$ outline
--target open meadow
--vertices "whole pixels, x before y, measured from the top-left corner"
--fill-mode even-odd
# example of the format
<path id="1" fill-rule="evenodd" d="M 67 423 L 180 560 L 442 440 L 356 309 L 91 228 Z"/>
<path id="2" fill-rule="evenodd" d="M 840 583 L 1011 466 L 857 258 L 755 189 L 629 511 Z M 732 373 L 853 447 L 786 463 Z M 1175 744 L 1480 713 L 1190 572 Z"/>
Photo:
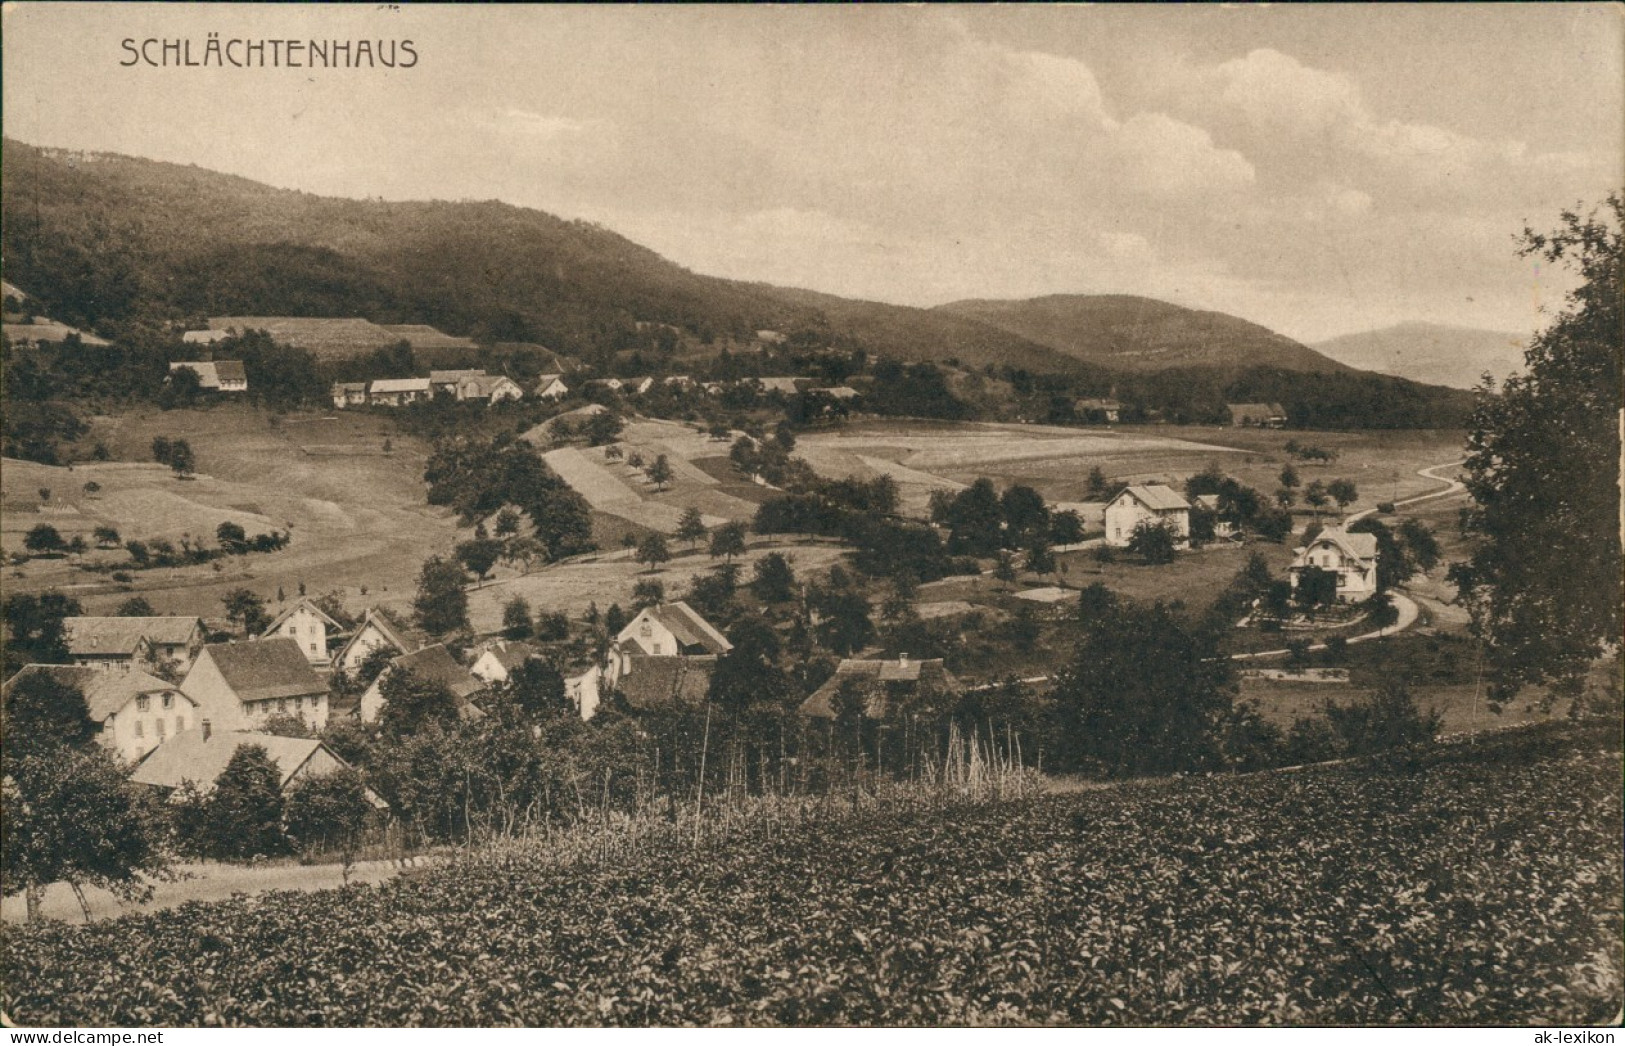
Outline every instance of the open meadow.
<path id="1" fill-rule="evenodd" d="M 241 404 L 207 410 L 143 411 L 93 419 L 87 442 L 105 442 L 113 460 L 58 467 L 8 459 L 0 473 L 0 493 L 4 497 L 3 549 L 20 551 L 24 534 L 37 523 L 50 523 L 69 541 L 78 534 L 91 544 L 95 527 L 111 526 L 123 540 L 162 538 L 177 542 L 188 533 L 213 545 L 216 525 L 227 520 L 241 524 L 249 534 L 287 529 L 293 538 L 287 548 L 188 567 L 131 571 L 129 585 L 113 583 L 108 575 L 79 570 L 69 559 L 39 559 L 6 570 L 8 591 L 36 591 L 54 587 L 81 600 L 89 613 L 103 612 L 130 595 L 142 595 L 162 613 L 220 616 L 220 595 L 243 586 L 271 599 L 280 587 L 291 597 L 302 582 L 312 595 L 341 589 L 352 602 L 409 597 L 423 559 L 450 549 L 456 530 L 449 511 L 426 505 L 422 473 L 427 450 L 419 441 L 398 434 L 389 419 L 354 413 L 305 412 L 276 417 Z M 151 442 L 156 437 L 187 439 L 196 456 L 196 475 L 183 479 L 151 460 Z M 86 559 L 126 564 L 124 551 L 88 552 Z"/>
<path id="2" fill-rule="evenodd" d="M 1112 484 L 1164 483 L 1179 489 L 1188 476 L 1212 465 L 1267 494 L 1275 491 L 1282 466 L 1292 459 L 1283 446 L 1291 440 L 1337 452 L 1337 460 L 1329 464 L 1294 463 L 1304 483 L 1339 478 L 1353 479 L 1361 494 L 1353 510 L 1437 489 L 1438 483 L 1415 474 L 1418 469 L 1459 460 L 1464 436 L 1454 431 L 1305 432 L 1189 426 L 1121 426 L 1088 430 L 1037 425 L 871 421 L 800 437 L 795 452 L 825 476 L 890 474 L 899 481 L 906 512 L 922 516 L 932 489 L 956 489 L 986 475 L 1002 486 L 1017 483 L 1033 486 L 1051 502 L 1086 502 L 1088 473 L 1098 466 Z"/>

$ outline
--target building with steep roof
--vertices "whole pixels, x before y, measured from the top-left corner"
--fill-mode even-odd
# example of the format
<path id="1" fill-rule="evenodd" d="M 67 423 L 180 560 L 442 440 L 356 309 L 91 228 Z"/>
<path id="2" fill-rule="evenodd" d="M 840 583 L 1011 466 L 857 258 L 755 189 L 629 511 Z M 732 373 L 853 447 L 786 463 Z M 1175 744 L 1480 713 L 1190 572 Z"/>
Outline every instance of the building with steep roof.
<path id="1" fill-rule="evenodd" d="M 217 730 L 255 729 L 274 716 L 290 716 L 301 719 L 312 730 L 325 728 L 330 714 L 327 684 L 316 674 L 299 643 L 291 638 L 280 637 L 204 646 L 179 688 L 197 703 L 202 720 Z"/>
<path id="2" fill-rule="evenodd" d="M 382 607 L 367 608 L 361 622 L 333 659 L 333 668 L 353 674 L 372 651 L 381 647 L 393 650 L 397 656 L 414 652 L 428 645 L 428 635 Z"/>
<path id="3" fill-rule="evenodd" d="M 1336 600 L 1340 603 L 1359 603 L 1371 598 L 1378 590 L 1377 566 L 1379 551 L 1375 534 L 1349 532 L 1341 527 L 1326 527 L 1308 544 L 1294 550 L 1294 559 L 1289 569 L 1291 584 L 1296 592 L 1306 571 L 1313 568 L 1336 574 Z"/>
<path id="4" fill-rule="evenodd" d="M 444 644 L 435 644 L 394 659 L 363 693 L 359 705 L 359 716 L 363 722 L 376 722 L 387 702 L 382 690 L 385 679 L 396 673 L 409 673 L 421 679 L 442 684 L 451 692 L 460 717 L 464 719 L 480 719 L 485 714 L 470 699 L 486 689 L 486 684 L 474 676 L 454 658 Z"/>
<path id="5" fill-rule="evenodd" d="M 84 696 L 90 719 L 98 726 L 97 741 L 131 764 L 171 737 L 199 724 L 197 704 L 174 684 L 134 667 L 127 671 L 109 672 L 90 667 L 34 664 L 24 667 L 0 688 L 0 700 L 9 701 L 13 689 L 25 679 L 42 674 L 74 688 Z"/>
<path id="6" fill-rule="evenodd" d="M 533 658 L 539 656 L 539 651 L 529 643 L 507 640 L 496 640 L 485 646 L 469 668 L 470 674 L 489 684 L 505 682 L 512 672 Z"/>
<path id="7" fill-rule="evenodd" d="M 190 784 L 201 796 L 212 791 L 220 775 L 240 748 L 251 744 L 261 747 L 279 772 L 279 787 L 284 793 L 295 783 L 349 768 L 349 764 L 318 739 L 288 737 L 265 733 L 241 731 L 221 731 L 206 726 L 186 731 L 169 739 L 152 751 L 131 774 L 131 781 L 171 795 Z M 367 798 L 375 810 L 387 810 L 388 804 L 368 788 Z"/>
<path id="8" fill-rule="evenodd" d="M 309 597 L 300 597 L 275 617 L 260 635 L 262 639 L 281 637 L 294 639 L 310 663 L 317 668 L 328 668 L 332 660 L 328 650 L 330 634 L 335 637 L 346 631 L 345 627 L 326 612 Z"/>
<path id="9" fill-rule="evenodd" d="M 721 655 L 732 649 L 732 643 L 686 603 L 678 601 L 645 608 L 616 636 L 617 645 L 634 647 L 636 652 L 649 656 L 686 655 Z"/>
<path id="10" fill-rule="evenodd" d="M 1190 505 L 1183 496 L 1165 485 L 1131 485 L 1120 492 L 1107 504 L 1104 514 L 1106 544 L 1124 548 L 1130 543 L 1135 528 L 1143 522 L 1168 525 L 1175 534 L 1176 542 L 1183 543 L 1189 539 L 1189 515 Z"/>
<path id="11" fill-rule="evenodd" d="M 76 616 L 63 619 L 65 639 L 70 659 L 74 664 L 102 669 L 125 669 L 146 664 L 152 666 L 173 663 L 179 671 L 185 671 L 190 665 L 204 638 L 202 621 L 195 617 L 165 616 L 130 617 L 114 616 Z"/>

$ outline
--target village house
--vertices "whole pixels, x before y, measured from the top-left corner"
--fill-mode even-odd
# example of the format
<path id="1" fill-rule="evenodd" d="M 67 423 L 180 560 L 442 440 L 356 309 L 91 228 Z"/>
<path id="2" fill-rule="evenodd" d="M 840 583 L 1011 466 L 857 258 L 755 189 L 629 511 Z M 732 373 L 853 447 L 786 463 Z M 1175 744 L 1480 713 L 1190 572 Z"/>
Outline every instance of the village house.
<path id="1" fill-rule="evenodd" d="M 638 656 L 631 659 L 632 668 L 620 678 L 615 687 L 631 709 L 642 711 L 674 706 L 701 707 L 705 704 L 716 663 L 716 657 L 658 656 Z"/>
<path id="2" fill-rule="evenodd" d="M 649 656 L 688 655 L 721 655 L 732 649 L 732 644 L 714 627 L 684 602 L 678 601 L 645 608 L 616 635 L 617 645 L 628 653 Z"/>
<path id="3" fill-rule="evenodd" d="M 326 727 L 330 711 L 327 685 L 315 672 L 298 642 L 288 637 L 206 645 L 179 687 L 197 703 L 202 722 L 220 730 L 256 729 L 272 716 L 288 716 L 302 720 L 313 731 Z"/>
<path id="4" fill-rule="evenodd" d="M 335 382 L 332 386 L 330 392 L 335 409 L 344 409 L 349 407 L 364 406 L 367 402 L 367 382 Z"/>
<path id="5" fill-rule="evenodd" d="M 763 377 L 751 379 L 759 390 L 763 393 L 777 393 L 788 396 L 795 395 L 799 393 L 810 384 L 810 379 L 801 377 Z"/>
<path id="6" fill-rule="evenodd" d="M 435 644 L 394 659 L 363 693 L 359 703 L 359 715 L 362 722 L 371 723 L 377 721 L 386 702 L 382 689 L 384 681 L 394 673 L 409 673 L 421 679 L 445 685 L 452 695 L 460 717 L 466 720 L 482 718 L 485 713 L 472 703 L 471 698 L 485 690 L 485 684 L 454 659 L 444 644 Z"/>
<path id="7" fill-rule="evenodd" d="M 368 395 L 368 404 L 396 407 L 431 398 L 432 394 L 430 379 L 426 378 L 375 379 L 369 386 Z"/>
<path id="8" fill-rule="evenodd" d="M 97 725 L 96 740 L 128 763 L 134 763 L 168 738 L 198 724 L 197 704 L 174 684 L 136 668 L 115 673 L 82 666 L 50 665 L 26 665 L 0 688 L 0 699 L 9 702 L 13 687 L 31 676 L 46 675 L 83 693 L 90 719 Z"/>
<path id="9" fill-rule="evenodd" d="M 671 375 L 662 379 L 662 384 L 666 386 L 686 389 L 694 387 L 696 383 L 692 377 L 687 375 Z"/>
<path id="10" fill-rule="evenodd" d="M 319 668 L 327 668 L 332 662 L 328 647 L 329 639 L 345 632 L 345 627 L 324 611 L 309 597 L 301 597 L 280 613 L 260 635 L 262 639 L 281 637 L 290 638 L 298 643 L 301 651 L 312 665 Z"/>
<path id="11" fill-rule="evenodd" d="M 225 330 L 206 329 L 208 330 L 192 330 L 184 332 L 182 338 L 183 344 L 196 345 L 210 345 L 234 336 L 232 332 Z"/>
<path id="12" fill-rule="evenodd" d="M 511 379 L 501 375 L 489 375 L 482 372 L 466 376 L 458 380 L 454 388 L 454 394 L 459 401 L 485 401 L 492 405 L 501 402 L 523 399 L 524 389 Z"/>
<path id="13" fill-rule="evenodd" d="M 431 388 L 434 395 L 456 395 L 457 387 L 460 382 L 466 378 L 486 375 L 484 369 L 441 369 L 431 371 L 429 377 Z"/>
<path id="14" fill-rule="evenodd" d="M 367 609 L 361 622 L 333 659 L 333 668 L 353 674 L 374 650 L 382 647 L 394 651 L 396 656 L 412 653 L 427 645 L 427 636 L 383 609 L 375 607 Z"/>
<path id="15" fill-rule="evenodd" d="M 1280 405 L 1275 403 L 1242 403 L 1225 405 L 1233 427 L 1283 428 L 1288 420 L 1286 413 Z"/>
<path id="16" fill-rule="evenodd" d="M 1164 484 L 1128 486 L 1108 502 L 1104 514 L 1107 544 L 1117 547 L 1126 547 L 1130 542 L 1135 528 L 1142 522 L 1169 525 L 1178 543 L 1186 542 L 1189 536 L 1189 503 L 1178 493 Z"/>
<path id="17" fill-rule="evenodd" d="M 131 781 L 155 789 L 168 797 L 190 784 L 198 795 L 208 795 L 238 749 L 253 744 L 262 747 L 279 772 L 279 790 L 285 794 L 293 784 L 350 768 L 349 764 L 319 739 L 285 737 L 266 733 L 215 730 L 207 724 L 170 738 L 152 752 L 131 774 Z M 375 810 L 384 811 L 389 805 L 369 788 L 365 796 Z"/>
<path id="18" fill-rule="evenodd" d="M 1119 423 L 1122 406 L 1116 399 L 1085 398 L 1077 401 L 1074 407 L 1074 413 L 1084 421 L 1094 422 Z"/>
<path id="19" fill-rule="evenodd" d="M 486 645 L 473 662 L 469 669 L 470 674 L 488 684 L 497 684 L 507 681 L 512 672 L 539 654 L 536 648 L 527 643 L 507 640 L 496 640 Z"/>
<path id="20" fill-rule="evenodd" d="M 605 691 L 614 688 L 620 679 L 620 671 L 624 658 L 614 651 L 602 662 L 588 662 L 567 665 L 564 676 L 566 696 L 577 709 L 583 720 L 589 720 L 595 715 Z"/>
<path id="21" fill-rule="evenodd" d="M 190 369 L 198 375 L 200 388 L 206 391 L 229 392 L 246 392 L 248 384 L 243 363 L 235 359 L 209 362 L 199 361 L 173 362 L 169 365 L 170 374 L 182 369 Z"/>
<path id="22" fill-rule="evenodd" d="M 203 624 L 199 618 L 174 616 L 126 617 L 76 616 L 65 618 L 63 624 L 69 659 L 73 664 L 101 669 L 126 669 L 143 665 L 154 667 L 172 666 L 176 671 L 184 672 L 191 664 L 204 639 Z"/>
<path id="23" fill-rule="evenodd" d="M 808 392 L 825 396 L 837 401 L 849 401 L 860 398 L 861 394 L 850 386 L 838 386 L 812 389 Z"/>
<path id="24" fill-rule="evenodd" d="M 1294 559 L 1289 569 L 1292 587 L 1296 592 L 1306 571 L 1313 567 L 1336 574 L 1336 600 L 1340 603 L 1360 603 L 1370 598 L 1378 592 L 1377 567 L 1378 549 L 1376 535 L 1364 533 L 1350 533 L 1341 527 L 1325 527 L 1308 545 L 1294 549 Z"/>
<path id="25" fill-rule="evenodd" d="M 962 691 L 961 683 L 946 669 L 942 659 L 911 659 L 904 653 L 896 660 L 870 659 L 843 659 L 832 677 L 809 696 L 800 706 L 801 714 L 810 718 L 833 720 L 839 716 L 838 698 L 843 688 L 854 688 L 863 701 L 863 717 L 873 720 L 885 720 L 896 704 L 929 696 L 950 697 Z"/>
<path id="26" fill-rule="evenodd" d="M 554 373 L 539 375 L 533 393 L 537 398 L 545 400 L 558 400 L 569 394 L 569 387 L 563 382 L 561 374 Z"/>

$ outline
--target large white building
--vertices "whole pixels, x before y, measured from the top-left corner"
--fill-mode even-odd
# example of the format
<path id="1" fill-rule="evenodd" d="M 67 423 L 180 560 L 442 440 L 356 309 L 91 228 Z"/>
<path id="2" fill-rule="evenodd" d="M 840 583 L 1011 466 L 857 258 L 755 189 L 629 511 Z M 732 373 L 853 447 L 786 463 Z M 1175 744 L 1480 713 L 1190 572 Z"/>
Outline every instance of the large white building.
<path id="1" fill-rule="evenodd" d="M 1297 589 L 1306 570 L 1315 568 L 1336 574 L 1336 598 L 1338 603 L 1359 603 L 1371 598 L 1378 590 L 1377 571 L 1378 549 L 1376 535 L 1364 533 L 1350 533 L 1341 527 L 1326 527 L 1306 546 L 1295 549 L 1295 558 L 1289 570 L 1293 589 Z"/>
<path id="2" fill-rule="evenodd" d="M 1135 529 L 1143 522 L 1167 524 L 1174 533 L 1178 544 L 1189 539 L 1189 504 L 1184 497 L 1166 485 L 1128 486 L 1108 503 L 1104 513 L 1106 544 L 1123 548 L 1129 544 Z"/>

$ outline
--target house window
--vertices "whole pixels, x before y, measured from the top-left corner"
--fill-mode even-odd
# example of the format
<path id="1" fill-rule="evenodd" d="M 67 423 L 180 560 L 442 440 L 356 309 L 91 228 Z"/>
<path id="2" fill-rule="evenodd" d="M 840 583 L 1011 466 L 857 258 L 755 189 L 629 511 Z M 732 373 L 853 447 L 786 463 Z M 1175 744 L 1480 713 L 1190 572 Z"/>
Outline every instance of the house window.
<path id="1" fill-rule="evenodd" d="M 640 634 L 643 638 L 649 638 L 652 634 L 652 626 L 646 621 L 642 626 Z"/>
<path id="2" fill-rule="evenodd" d="M 136 720 L 134 728 L 134 736 L 141 739 L 144 735 L 144 725 L 142 721 Z"/>
<path id="3" fill-rule="evenodd" d="M 662 644 L 658 642 L 653 644 L 653 651 L 654 655 L 658 656 L 662 654 Z"/>
<path id="4" fill-rule="evenodd" d="M 317 645 L 313 642 L 309 644 L 309 648 L 311 653 L 317 653 Z"/>
<path id="5" fill-rule="evenodd" d="M 156 732 L 156 736 L 161 739 L 166 736 L 166 727 L 165 722 L 162 718 L 155 720 Z"/>
<path id="6" fill-rule="evenodd" d="M 287 711 L 286 699 L 279 698 L 277 701 L 277 711 L 279 714 Z"/>
<path id="7" fill-rule="evenodd" d="M 136 703 L 137 712 L 145 712 L 149 710 L 150 701 L 149 697 L 145 695 L 137 696 Z"/>
<path id="8" fill-rule="evenodd" d="M 182 732 L 186 729 L 186 724 L 183 716 L 177 716 L 175 721 L 177 733 Z"/>
<path id="9" fill-rule="evenodd" d="M 166 693 L 162 695 L 162 706 L 164 710 L 168 710 L 172 708 L 173 704 L 173 693 Z"/>

